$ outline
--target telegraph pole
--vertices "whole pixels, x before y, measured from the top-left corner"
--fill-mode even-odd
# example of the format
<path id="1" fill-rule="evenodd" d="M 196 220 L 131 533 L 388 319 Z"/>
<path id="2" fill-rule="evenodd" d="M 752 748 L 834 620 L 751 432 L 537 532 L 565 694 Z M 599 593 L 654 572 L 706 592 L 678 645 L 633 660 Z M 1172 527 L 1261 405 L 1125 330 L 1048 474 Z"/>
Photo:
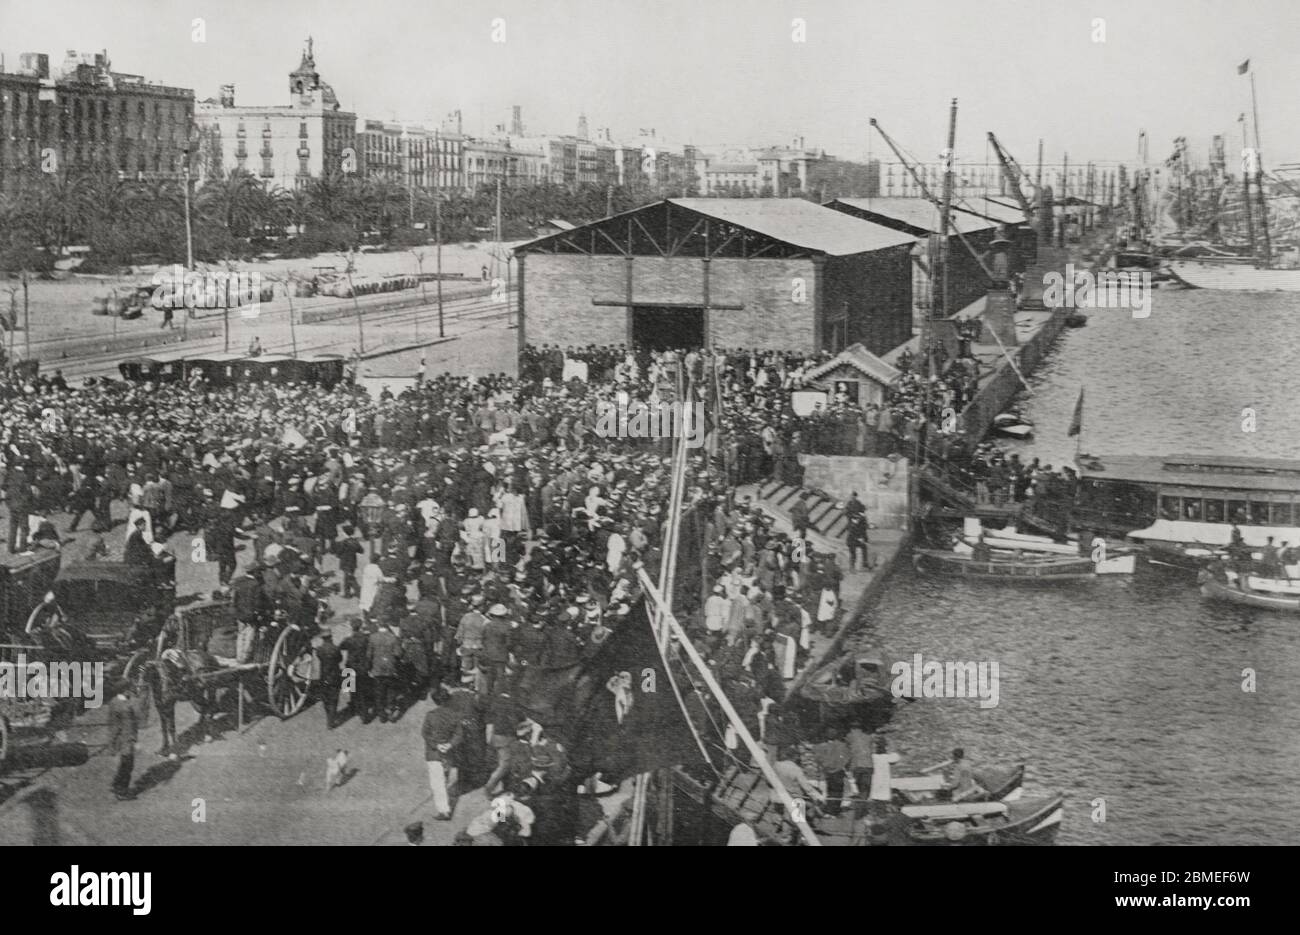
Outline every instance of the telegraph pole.
<path id="1" fill-rule="evenodd" d="M 436 278 L 436 287 L 438 314 L 439 338 L 445 337 L 443 298 L 442 287 L 442 259 L 441 204 L 441 157 L 439 135 L 435 130 L 435 170 L 434 183 L 435 223 Z"/>

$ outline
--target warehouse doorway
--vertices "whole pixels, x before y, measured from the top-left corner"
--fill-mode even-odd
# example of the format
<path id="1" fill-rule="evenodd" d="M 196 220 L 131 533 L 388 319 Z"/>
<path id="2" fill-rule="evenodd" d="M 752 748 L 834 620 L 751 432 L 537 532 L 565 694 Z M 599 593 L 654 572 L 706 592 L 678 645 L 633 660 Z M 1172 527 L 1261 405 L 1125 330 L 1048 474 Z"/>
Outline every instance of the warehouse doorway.
<path id="1" fill-rule="evenodd" d="M 658 351 L 679 348 L 698 348 L 704 346 L 704 311 L 702 307 L 689 307 L 633 306 L 632 311 L 632 344 Z"/>

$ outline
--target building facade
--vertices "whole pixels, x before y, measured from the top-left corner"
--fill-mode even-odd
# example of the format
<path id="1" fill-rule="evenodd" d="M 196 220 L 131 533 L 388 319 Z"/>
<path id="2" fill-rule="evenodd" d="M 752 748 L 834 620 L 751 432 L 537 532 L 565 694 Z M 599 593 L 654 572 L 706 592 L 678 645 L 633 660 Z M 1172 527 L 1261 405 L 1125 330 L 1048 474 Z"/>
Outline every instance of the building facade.
<path id="1" fill-rule="evenodd" d="M 80 174 L 111 172 L 123 178 L 165 179 L 182 177 L 194 110 L 193 90 L 147 82 L 142 76 L 113 72 L 107 51 L 84 56 L 70 50 L 59 74 L 51 74 L 48 54 L 22 53 L 17 72 L 0 72 L 0 190 L 16 190 L 21 183 L 53 171 Z"/>
<path id="2" fill-rule="evenodd" d="M 291 189 L 330 172 L 365 174 L 365 155 L 358 147 L 356 114 L 342 110 L 333 89 L 322 80 L 315 64 L 312 43 L 309 38 L 300 65 L 289 74 L 289 104 L 281 106 L 237 106 L 233 85 L 223 86 L 220 97 L 197 104 L 195 118 L 200 140 L 199 178 L 221 177 L 237 169 L 248 172 L 270 185 Z M 388 131 L 377 130 L 376 144 Z M 379 159 L 375 164 L 377 170 L 385 163 Z"/>

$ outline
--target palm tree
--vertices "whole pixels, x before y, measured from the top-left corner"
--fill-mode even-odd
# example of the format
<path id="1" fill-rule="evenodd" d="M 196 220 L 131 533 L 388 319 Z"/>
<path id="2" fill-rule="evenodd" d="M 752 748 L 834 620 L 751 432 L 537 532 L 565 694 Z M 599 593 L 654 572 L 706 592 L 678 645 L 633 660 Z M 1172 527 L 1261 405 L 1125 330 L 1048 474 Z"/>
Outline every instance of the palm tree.
<path id="1" fill-rule="evenodd" d="M 210 217 L 225 228 L 232 236 L 245 237 L 266 226 L 271 213 L 271 202 L 263 183 L 245 170 L 235 169 L 222 178 L 209 179 L 197 193 L 196 204 L 200 213 Z"/>
<path id="2" fill-rule="evenodd" d="M 43 175 L 34 186 L 21 189 L 15 205 L 15 213 L 22 226 L 56 261 L 72 237 L 82 233 L 86 209 L 94 204 L 94 194 L 86 176 L 69 174 L 65 172 Z"/>

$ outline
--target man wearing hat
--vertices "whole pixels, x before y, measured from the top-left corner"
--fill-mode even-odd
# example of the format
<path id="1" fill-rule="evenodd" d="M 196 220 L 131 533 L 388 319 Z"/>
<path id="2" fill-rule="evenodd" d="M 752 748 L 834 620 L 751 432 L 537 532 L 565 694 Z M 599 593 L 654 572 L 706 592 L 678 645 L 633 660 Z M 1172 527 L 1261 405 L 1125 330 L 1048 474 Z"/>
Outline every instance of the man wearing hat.
<path id="1" fill-rule="evenodd" d="M 509 618 L 509 611 L 503 603 L 497 603 L 490 606 L 482 637 L 482 648 L 477 659 L 481 674 L 479 689 L 482 696 L 491 698 L 500 684 L 505 685 L 505 675 L 510 662 L 510 646 L 517 624 Z"/>
<path id="2" fill-rule="evenodd" d="M 110 787 L 117 799 L 126 801 L 136 797 L 130 790 L 138 733 L 138 708 L 132 687 L 126 679 L 117 679 L 112 689 L 113 697 L 109 705 L 109 736 L 108 751 L 110 755 L 118 757 L 118 765 Z"/>
<path id="3" fill-rule="evenodd" d="M 363 553 L 364 549 L 351 523 L 344 523 L 341 528 L 344 537 L 332 543 L 330 549 L 338 560 L 342 591 L 342 597 L 347 598 L 359 596 L 359 588 L 356 576 L 359 556 Z"/>
<path id="4" fill-rule="evenodd" d="M 339 648 L 343 655 L 342 661 L 346 674 L 351 675 L 352 685 L 349 713 L 357 715 L 363 724 L 368 724 L 374 717 L 373 694 L 367 661 L 369 653 L 369 636 L 360 617 L 351 620 L 351 634 L 345 638 Z"/>
<path id="5" fill-rule="evenodd" d="M 452 816 L 452 809 L 449 797 L 449 788 L 455 784 L 455 755 L 463 736 L 461 715 L 449 704 L 441 704 L 427 712 L 422 727 L 430 789 L 434 798 L 435 820 L 449 820 Z"/>
<path id="6" fill-rule="evenodd" d="M 334 643 L 332 632 L 326 627 L 321 632 L 320 643 L 315 649 L 315 654 L 319 664 L 320 676 L 317 685 L 328 731 L 334 729 L 338 720 L 338 703 L 342 682 L 343 656 L 341 650 Z"/>
<path id="7" fill-rule="evenodd" d="M 133 526 L 127 538 L 124 554 L 124 563 L 148 567 L 153 564 L 153 554 L 145 535 L 146 531 L 146 519 L 142 516 L 137 516 L 134 521 Z"/>

